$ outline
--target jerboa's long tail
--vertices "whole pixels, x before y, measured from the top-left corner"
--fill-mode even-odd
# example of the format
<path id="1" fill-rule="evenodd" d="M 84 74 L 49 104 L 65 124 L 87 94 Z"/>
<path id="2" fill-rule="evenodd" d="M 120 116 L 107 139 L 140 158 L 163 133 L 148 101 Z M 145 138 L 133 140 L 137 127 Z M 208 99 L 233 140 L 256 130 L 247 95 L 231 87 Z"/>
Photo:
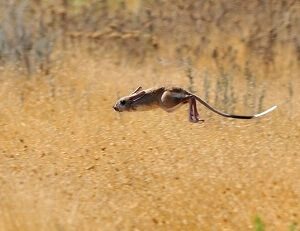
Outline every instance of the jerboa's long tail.
<path id="1" fill-rule="evenodd" d="M 205 106 L 214 112 L 222 116 L 231 118 L 242 119 L 250 119 L 259 117 L 264 115 L 272 111 L 278 107 L 276 106 L 274 106 L 268 109 L 267 110 L 257 114 L 253 115 L 237 115 L 224 113 L 219 111 L 211 106 L 206 102 L 197 96 L 194 95 L 197 101 L 198 101 Z"/>

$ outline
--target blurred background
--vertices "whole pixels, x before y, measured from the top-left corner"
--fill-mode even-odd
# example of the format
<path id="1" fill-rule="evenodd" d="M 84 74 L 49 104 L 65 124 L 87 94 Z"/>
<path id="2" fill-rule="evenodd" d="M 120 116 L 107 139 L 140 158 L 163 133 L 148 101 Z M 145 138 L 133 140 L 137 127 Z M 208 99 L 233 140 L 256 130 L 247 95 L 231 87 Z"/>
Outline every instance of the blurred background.
<path id="1" fill-rule="evenodd" d="M 233 0 L 172 0 L 52 0 L 0 0 L 0 175 L 1 191 L 0 228 L 6 230 L 298 230 L 300 206 L 299 158 L 300 114 L 299 100 L 300 80 L 300 0 L 255 0 L 251 1 Z M 140 86 L 146 87 L 170 85 L 183 87 L 195 93 L 217 108 L 229 113 L 250 114 L 278 105 L 276 111 L 256 121 L 239 121 L 221 118 L 205 110 L 200 110 L 205 124 L 189 124 L 185 107 L 170 115 L 160 111 L 118 114 L 111 109 L 115 101 Z"/>
<path id="2" fill-rule="evenodd" d="M 63 61 L 75 56 L 87 55 L 97 61 L 109 60 L 118 67 L 122 65 L 139 66 L 152 65 L 154 70 L 177 68 L 189 89 L 194 91 L 199 90 L 205 97 L 224 109 L 233 110 L 238 97 L 235 92 L 234 81 L 240 82 L 244 89 L 243 103 L 253 111 L 262 109 L 265 98 L 270 88 L 269 83 L 276 81 L 282 88 L 281 102 L 291 101 L 298 76 L 300 55 L 299 26 L 299 1 L 220 1 L 216 3 L 212 1 L 174 1 L 170 3 L 166 1 L 143 1 L 137 0 L 119 1 L 100 1 L 78 0 L 52 1 L 13 1 L 1 1 L 0 48 L 1 66 L 16 69 L 25 75 L 31 76 L 40 73 L 48 77 Z M 213 95 L 212 90 L 219 94 Z M 160 82 L 154 78 L 153 82 Z"/>

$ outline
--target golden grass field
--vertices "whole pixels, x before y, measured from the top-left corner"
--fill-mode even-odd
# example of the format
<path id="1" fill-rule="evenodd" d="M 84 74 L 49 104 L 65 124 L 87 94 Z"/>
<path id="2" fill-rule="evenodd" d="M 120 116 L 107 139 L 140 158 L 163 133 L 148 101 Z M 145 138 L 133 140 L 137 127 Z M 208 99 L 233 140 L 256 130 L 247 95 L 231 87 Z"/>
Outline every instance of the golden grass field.
<path id="1" fill-rule="evenodd" d="M 284 77 L 278 78 L 277 82 L 265 80 L 272 92 L 264 107 L 278 104 L 279 108 L 271 114 L 256 120 L 245 121 L 222 118 L 217 115 L 209 114 L 202 108 L 201 115 L 207 120 L 202 124 L 192 124 L 187 121 L 187 107 L 170 114 L 159 110 L 147 112 L 125 113 L 120 114 L 111 109 L 118 96 L 125 95 L 140 84 L 146 87 L 164 83 L 186 87 L 185 75 L 175 68 L 146 65 L 140 68 L 114 64 L 108 60 L 93 59 L 83 55 L 67 59 L 48 77 L 34 76 L 30 79 L 5 69 L 1 73 L 0 102 L 0 136 L 1 144 L 0 169 L 1 195 L 0 205 L 0 230 L 254 230 L 256 215 L 261 218 L 267 230 L 292 230 L 299 221 L 300 182 L 299 141 L 300 132 L 299 113 L 299 89 L 296 81 L 294 100 L 284 102 L 284 88 L 280 82 Z"/>
<path id="2" fill-rule="evenodd" d="M 166 1 L 147 1 L 127 0 L 127 8 L 115 12 L 108 7 L 118 8 L 122 1 L 99 1 L 101 9 L 93 12 L 92 1 L 55 1 L 50 8 L 51 1 L 27 1 L 32 11 L 27 11 L 21 1 L 15 0 L 8 4 L 0 3 L 0 12 L 11 12 L 0 16 L 0 231 L 135 230 L 184 230 L 217 231 L 221 230 L 296 231 L 300 229 L 300 74 L 299 18 L 300 6 L 297 1 L 253 1 L 246 4 L 242 1 L 220 1 L 219 5 L 209 1 L 175 1 L 172 6 Z M 127 113 L 116 113 L 112 108 L 116 100 L 132 91 L 138 86 L 146 88 L 161 85 L 172 85 L 194 90 L 197 94 L 221 110 L 241 114 L 251 114 L 278 104 L 277 110 L 261 118 L 247 121 L 224 118 L 199 107 L 205 123 L 195 124 L 188 122 L 188 108 L 184 107 L 170 114 L 161 110 Z M 53 35 L 57 35 L 56 40 L 51 40 Z"/>

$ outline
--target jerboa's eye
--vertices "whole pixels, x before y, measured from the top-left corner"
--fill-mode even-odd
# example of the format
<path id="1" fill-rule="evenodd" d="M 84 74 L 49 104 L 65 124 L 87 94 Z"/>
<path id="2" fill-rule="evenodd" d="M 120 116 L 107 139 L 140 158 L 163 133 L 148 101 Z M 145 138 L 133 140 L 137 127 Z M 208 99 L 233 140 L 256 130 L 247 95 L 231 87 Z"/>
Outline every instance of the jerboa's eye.
<path id="1" fill-rule="evenodd" d="M 121 105 L 125 105 L 126 101 L 125 100 L 121 100 L 120 103 Z"/>

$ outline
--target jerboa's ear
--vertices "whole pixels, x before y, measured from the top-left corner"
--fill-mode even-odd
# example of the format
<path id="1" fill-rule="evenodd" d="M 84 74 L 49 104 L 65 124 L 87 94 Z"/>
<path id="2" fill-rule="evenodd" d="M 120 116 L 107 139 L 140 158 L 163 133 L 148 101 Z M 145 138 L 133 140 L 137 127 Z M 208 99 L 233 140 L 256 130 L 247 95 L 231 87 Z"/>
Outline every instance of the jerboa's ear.
<path id="1" fill-rule="evenodd" d="M 141 89 L 142 91 L 142 87 L 140 85 L 136 90 L 131 93 L 130 95 L 132 95 L 140 91 Z"/>
<path id="2" fill-rule="evenodd" d="M 146 94 L 145 91 L 141 91 L 136 94 L 129 96 L 129 99 L 133 101 L 135 101 L 141 98 Z"/>

